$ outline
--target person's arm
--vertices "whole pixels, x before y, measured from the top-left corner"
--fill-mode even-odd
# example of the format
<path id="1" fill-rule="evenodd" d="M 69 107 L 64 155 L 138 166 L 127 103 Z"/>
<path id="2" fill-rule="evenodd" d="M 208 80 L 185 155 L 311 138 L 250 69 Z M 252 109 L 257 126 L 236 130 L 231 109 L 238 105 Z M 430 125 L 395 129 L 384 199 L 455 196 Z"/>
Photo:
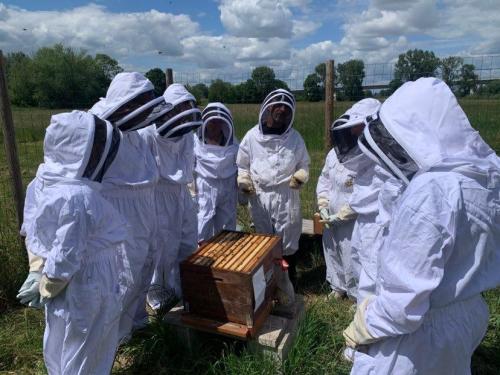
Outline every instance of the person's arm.
<path id="1" fill-rule="evenodd" d="M 358 342 L 358 344 L 365 344 L 388 337 L 412 333 L 420 327 L 430 306 L 430 295 L 441 283 L 444 273 L 445 264 L 453 248 L 456 231 L 456 219 L 458 211 L 458 200 L 449 192 L 444 192 L 431 182 L 425 186 L 419 186 L 407 194 L 394 214 L 389 229 L 389 234 L 385 241 L 379 257 L 380 269 L 378 278 L 380 289 L 375 298 L 362 304 L 364 310 L 356 312 L 364 318 L 353 321 L 345 333 L 352 337 L 364 330 L 369 336 L 368 342 Z"/>
<path id="2" fill-rule="evenodd" d="M 243 193 L 251 195 L 255 193 L 255 189 L 253 183 L 250 172 L 250 150 L 247 136 L 245 136 L 240 144 L 238 152 L 236 161 L 238 169 L 238 175 L 237 179 L 238 187 Z"/>
<path id="3" fill-rule="evenodd" d="M 71 278 L 81 267 L 82 256 L 85 248 L 89 222 L 88 224 L 84 205 L 77 204 L 73 199 L 64 204 L 60 210 L 55 237 L 44 267 L 43 272 L 48 278 L 69 281 Z"/>
<path id="4" fill-rule="evenodd" d="M 296 189 L 301 188 L 309 179 L 309 169 L 310 159 L 307 150 L 306 146 L 301 136 L 297 133 L 299 139 L 299 143 L 296 152 L 298 161 L 296 167 L 295 172 L 292 176 L 290 182 L 290 187 Z"/>

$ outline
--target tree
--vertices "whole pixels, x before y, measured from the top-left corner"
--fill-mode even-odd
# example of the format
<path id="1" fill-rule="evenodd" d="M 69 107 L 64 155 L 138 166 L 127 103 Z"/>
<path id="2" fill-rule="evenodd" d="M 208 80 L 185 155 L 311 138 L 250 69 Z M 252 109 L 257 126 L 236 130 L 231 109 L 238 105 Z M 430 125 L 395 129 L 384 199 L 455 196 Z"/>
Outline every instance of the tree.
<path id="1" fill-rule="evenodd" d="M 273 69 L 265 66 L 255 68 L 252 72 L 251 77 L 255 84 L 257 95 L 257 101 L 262 101 L 268 93 L 276 88 L 276 83 L 275 74 Z"/>
<path id="2" fill-rule="evenodd" d="M 500 80 L 496 78 L 496 80 L 489 81 L 489 82 L 485 84 L 479 89 L 479 93 L 481 96 L 490 97 L 500 97 Z"/>
<path id="3" fill-rule="evenodd" d="M 56 44 L 55 46 L 42 48 L 37 51 L 33 58 L 34 84 L 34 90 L 33 97 L 36 105 L 43 107 L 56 108 L 87 108 L 106 93 L 99 80 L 100 72 L 99 68 L 96 64 L 94 58 L 86 54 L 85 51 L 76 51 L 71 48 L 65 47 L 61 44 Z"/>
<path id="4" fill-rule="evenodd" d="M 145 73 L 146 78 L 147 78 L 153 83 L 154 87 L 155 95 L 158 96 L 163 95 L 166 89 L 166 78 L 165 74 L 163 70 L 159 68 L 154 68 L 149 70 L 149 71 Z"/>
<path id="5" fill-rule="evenodd" d="M 210 102 L 223 102 L 227 103 L 232 102 L 234 98 L 232 90 L 232 86 L 229 82 L 225 82 L 220 79 L 216 79 L 210 85 L 208 94 L 208 98 Z"/>
<path id="6" fill-rule="evenodd" d="M 347 100 L 355 101 L 362 99 L 364 95 L 362 84 L 365 74 L 364 69 L 364 65 L 363 61 L 359 60 L 350 60 L 346 62 L 338 65 L 338 80 L 342 87 L 343 94 Z"/>
<path id="7" fill-rule="evenodd" d="M 193 86 L 193 91 L 197 92 L 201 98 L 207 99 L 208 97 L 209 90 L 206 84 L 202 83 L 200 83 Z"/>
<path id="8" fill-rule="evenodd" d="M 460 78 L 457 85 L 457 95 L 461 97 L 469 95 L 473 93 L 477 90 L 478 80 L 478 76 L 474 73 L 475 67 L 473 64 L 465 64 L 461 66 L 460 74 Z"/>
<path id="9" fill-rule="evenodd" d="M 33 97 L 34 89 L 33 64 L 32 59 L 28 56 L 21 52 L 16 52 L 7 55 L 6 62 L 6 70 L 9 93 L 11 101 L 14 105 L 23 106 L 31 106 L 35 105 L 35 101 Z"/>
<path id="10" fill-rule="evenodd" d="M 435 76 L 437 68 L 439 67 L 440 61 L 432 51 L 425 51 L 417 49 L 411 50 L 399 55 L 398 60 L 395 66 L 395 78 L 404 82 L 407 81 L 412 81 L 422 77 L 426 77 Z"/>
<path id="11" fill-rule="evenodd" d="M 324 63 L 320 63 L 315 67 L 315 71 L 316 75 L 320 78 L 321 84 L 324 87 L 326 76 L 326 64 Z"/>
<path id="12" fill-rule="evenodd" d="M 102 90 L 106 91 L 113 78 L 119 73 L 123 72 L 123 68 L 120 66 L 116 60 L 105 54 L 96 54 L 94 61 L 96 65 L 98 72 L 97 79 Z"/>
<path id="13" fill-rule="evenodd" d="M 117 61 L 111 57 L 105 54 L 96 54 L 95 59 L 97 66 L 102 72 L 105 78 L 106 78 L 110 81 L 119 73 L 123 72 L 123 68 L 119 65 Z"/>
<path id="14" fill-rule="evenodd" d="M 323 90 L 320 84 L 322 84 L 321 79 L 319 75 L 315 73 L 308 75 L 305 80 L 303 85 L 306 99 L 309 101 L 319 101 L 322 99 L 323 95 L 322 96 Z"/>
<path id="15" fill-rule="evenodd" d="M 463 64 L 463 58 L 454 56 L 450 56 L 440 60 L 441 77 L 444 82 L 453 89 L 460 76 L 461 68 Z"/>

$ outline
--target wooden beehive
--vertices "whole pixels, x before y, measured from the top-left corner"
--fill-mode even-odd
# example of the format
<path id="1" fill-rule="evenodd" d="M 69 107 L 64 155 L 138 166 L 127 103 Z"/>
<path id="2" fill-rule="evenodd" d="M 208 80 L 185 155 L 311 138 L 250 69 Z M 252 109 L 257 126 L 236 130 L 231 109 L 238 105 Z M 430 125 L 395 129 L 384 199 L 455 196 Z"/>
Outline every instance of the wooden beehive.
<path id="1" fill-rule="evenodd" d="M 268 315 L 271 307 L 276 287 L 275 267 L 274 260 L 282 257 L 282 250 L 281 239 L 277 236 L 228 231 L 224 231 L 205 243 L 192 255 L 180 264 L 181 280 L 186 317 L 192 324 L 194 316 L 223 323 L 228 322 L 245 326 L 244 335 L 249 336 L 253 335 Z"/>

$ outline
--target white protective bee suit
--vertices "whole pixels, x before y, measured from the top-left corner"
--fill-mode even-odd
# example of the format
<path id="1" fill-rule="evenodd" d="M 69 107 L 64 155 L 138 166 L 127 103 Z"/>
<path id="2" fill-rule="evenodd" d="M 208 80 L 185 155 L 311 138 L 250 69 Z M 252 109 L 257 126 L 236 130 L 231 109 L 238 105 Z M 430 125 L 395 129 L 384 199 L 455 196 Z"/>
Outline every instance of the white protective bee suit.
<path id="1" fill-rule="evenodd" d="M 44 143 L 44 163 L 39 166 L 36 177 L 40 185 L 36 210 L 30 218 L 31 251 L 44 260 L 43 274 L 40 284 L 40 292 L 45 301 L 46 326 L 43 342 L 45 363 L 49 374 L 110 374 L 119 338 L 119 320 L 124 296 L 132 281 L 123 245 L 127 238 L 126 223 L 119 214 L 99 193 L 102 175 L 115 155 L 119 142 L 119 134 L 109 122 L 105 122 L 86 112 L 74 111 L 51 116 L 51 125 L 47 128 Z"/>
<path id="2" fill-rule="evenodd" d="M 376 293 L 376 283 L 379 265 L 378 256 L 383 245 L 384 238 L 387 237 L 393 207 L 397 205 L 398 200 L 404 191 L 405 187 L 404 183 L 395 177 L 382 166 L 375 164 L 375 166 L 366 170 L 357 179 L 349 203 L 351 207 L 357 214 L 351 241 L 352 251 L 358 255 L 360 266 L 357 300 L 360 304 L 364 299 Z"/>
<path id="3" fill-rule="evenodd" d="M 251 129 L 247 133 L 241 141 L 237 157 L 238 175 L 238 182 L 240 186 L 245 186 L 245 190 L 250 192 L 249 196 L 252 218 L 257 232 L 279 235 L 283 241 L 283 255 L 287 256 L 292 255 L 298 250 L 298 243 L 302 229 L 302 221 L 299 192 L 298 188 L 308 180 L 310 159 L 303 139 L 299 133 L 292 127 L 295 108 L 295 99 L 288 91 L 280 89 L 272 92 L 267 96 L 262 105 L 259 116 L 259 123 Z M 276 105 L 285 105 L 291 109 L 292 113 L 291 119 L 281 134 L 264 134 L 264 120 L 269 107 Z M 294 185 L 293 189 L 290 184 Z"/>
<path id="4" fill-rule="evenodd" d="M 145 307 L 147 293 L 159 252 L 155 241 L 157 236 L 156 227 L 157 223 L 154 192 L 159 176 L 155 158 L 147 144 L 135 129 L 139 126 L 129 126 L 134 124 L 134 116 L 151 108 L 155 101 L 151 101 L 135 110 L 113 124 L 119 129 L 123 129 L 120 149 L 114 161 L 104 177 L 102 194 L 120 213 L 127 221 L 129 230 L 132 235 L 133 241 L 126 246 L 131 269 L 134 279 L 134 286 L 129 290 L 122 317 L 120 333 L 124 339 L 129 335 L 133 327 L 142 327 L 147 321 L 147 315 Z M 133 102 L 140 95 L 151 91 L 155 88 L 150 81 L 141 74 L 137 73 L 119 73 L 112 81 L 105 97 L 91 108 L 90 112 L 104 119 L 111 117 L 119 108 Z"/>
<path id="5" fill-rule="evenodd" d="M 470 374 L 471 356 L 486 332 L 488 321 L 488 309 L 480 293 L 500 285 L 500 250 L 500 160 L 472 127 L 453 94 L 446 84 L 436 78 L 423 78 L 404 84 L 382 105 L 379 115 L 365 126 L 363 143 L 370 154 L 380 160 L 385 167 L 408 185 L 392 210 L 388 235 L 379 254 L 379 268 L 375 295 L 364 300 L 358 307 L 354 320 L 344 332 L 347 344 L 357 348 L 352 374 Z"/>
<path id="6" fill-rule="evenodd" d="M 197 249 L 197 226 L 196 209 L 187 185 L 193 181 L 194 155 L 194 149 L 192 130 L 197 129 L 201 124 L 201 111 L 195 107 L 195 99 L 181 84 L 173 84 L 168 87 L 163 96 L 165 102 L 174 107 L 165 112 L 169 119 L 160 121 L 140 131 L 141 135 L 145 140 L 155 157 L 160 174 L 160 178 L 155 191 L 155 204 L 158 214 L 158 244 L 161 254 L 150 285 L 147 300 L 151 308 L 158 309 L 174 295 L 180 298 L 181 294 L 179 263 Z M 188 104 L 189 110 L 181 107 Z"/>
<path id="7" fill-rule="evenodd" d="M 338 145 L 328 153 L 322 172 L 319 177 L 316 191 L 319 210 L 335 216 L 335 222 L 324 227 L 322 239 L 326 268 L 326 278 L 333 292 L 341 293 L 345 292 L 350 298 L 355 299 L 357 295 L 357 291 L 360 266 L 357 253 L 351 250 L 351 237 L 356 217 L 356 214 L 349 205 L 349 200 L 357 180 L 357 174 L 373 168 L 374 162 L 361 152 L 356 145 L 356 136 L 349 133 L 344 135 L 352 138 L 352 148 L 339 146 L 343 141 L 347 141 L 338 139 L 339 133 L 334 131 L 336 125 L 344 125 L 351 126 L 355 124 L 363 124 L 366 116 L 376 113 L 380 105 L 380 101 L 373 99 L 364 99 L 354 105 L 342 116 L 332 124 L 332 143 Z"/>
<path id="8" fill-rule="evenodd" d="M 198 205 L 198 241 L 208 240 L 223 229 L 235 230 L 236 224 L 238 192 L 236 183 L 237 171 L 236 158 L 238 150 L 238 142 L 234 134 L 233 120 L 229 109 L 221 103 L 209 103 L 202 113 L 203 124 L 194 136 L 195 174 L 196 197 Z M 223 129 L 223 144 L 219 145 L 208 144 L 205 140 L 205 130 L 207 125 L 214 120 L 222 121 L 225 125 Z"/>

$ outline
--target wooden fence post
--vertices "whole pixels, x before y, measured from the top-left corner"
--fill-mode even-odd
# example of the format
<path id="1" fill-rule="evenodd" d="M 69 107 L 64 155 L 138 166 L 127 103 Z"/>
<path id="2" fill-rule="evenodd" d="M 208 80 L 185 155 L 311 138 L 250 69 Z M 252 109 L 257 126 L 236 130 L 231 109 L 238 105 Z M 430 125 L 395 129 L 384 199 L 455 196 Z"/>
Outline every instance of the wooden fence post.
<path id="1" fill-rule="evenodd" d="M 6 71 L 6 67 L 2 52 L 0 49 L 0 114 L 2 122 L 2 127 L 6 159 L 10 174 L 13 194 L 17 218 L 18 228 L 20 228 L 23 221 L 24 193 L 18 156 L 15 132 L 11 108 L 10 102 L 7 89 Z"/>
<path id="2" fill-rule="evenodd" d="M 334 80 L 334 60 L 328 60 L 326 63 L 325 90 L 325 102 L 324 117 L 325 121 L 324 126 L 325 154 L 329 152 L 332 146 L 330 138 L 330 127 L 333 121 L 334 99 L 334 89 L 335 85 Z"/>
<path id="3" fill-rule="evenodd" d="M 166 71 L 166 88 L 168 88 L 173 83 L 173 72 L 171 68 L 167 68 Z"/>

